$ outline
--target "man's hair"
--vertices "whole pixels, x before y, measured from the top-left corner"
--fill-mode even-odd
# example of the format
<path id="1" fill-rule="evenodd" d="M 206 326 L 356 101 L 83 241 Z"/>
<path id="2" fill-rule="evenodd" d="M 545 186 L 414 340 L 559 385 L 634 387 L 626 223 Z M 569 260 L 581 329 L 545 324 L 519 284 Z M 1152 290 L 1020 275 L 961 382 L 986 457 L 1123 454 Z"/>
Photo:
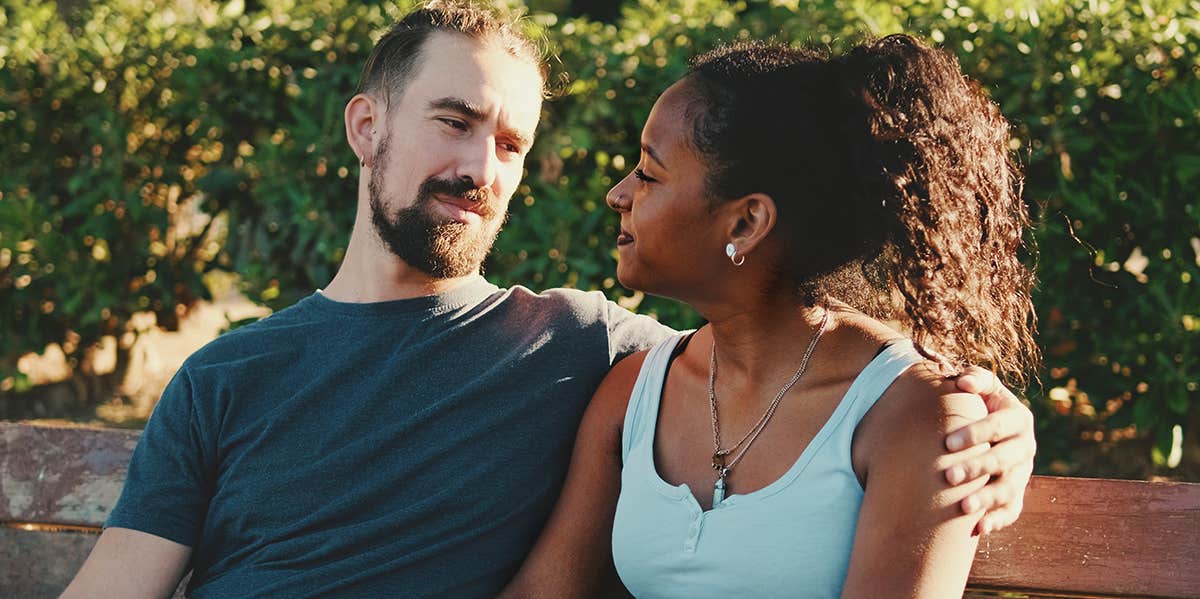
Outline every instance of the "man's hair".
<path id="1" fill-rule="evenodd" d="M 544 83 L 549 70 L 541 52 L 533 40 L 519 30 L 515 22 L 502 16 L 494 10 L 478 7 L 465 0 L 431 0 L 408 14 L 390 28 L 376 43 L 364 66 L 356 93 L 369 93 L 381 97 L 390 111 L 392 93 L 398 98 L 419 66 L 424 46 L 430 35 L 436 32 L 457 33 L 478 41 L 496 45 L 515 57 L 529 60 L 538 67 Z"/>

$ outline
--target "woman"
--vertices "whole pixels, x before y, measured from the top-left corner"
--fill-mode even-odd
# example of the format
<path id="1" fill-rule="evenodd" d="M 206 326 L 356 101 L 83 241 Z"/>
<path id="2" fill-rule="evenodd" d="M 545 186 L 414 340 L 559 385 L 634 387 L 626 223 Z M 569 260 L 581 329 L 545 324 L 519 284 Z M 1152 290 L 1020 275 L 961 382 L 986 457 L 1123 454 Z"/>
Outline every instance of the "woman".
<path id="1" fill-rule="evenodd" d="M 607 203 L 621 215 L 618 276 L 624 286 L 688 302 L 709 324 L 621 362 L 602 383 L 584 418 L 566 487 L 546 530 L 510 589 L 512 595 L 561 597 L 597 593 L 611 556 L 623 582 L 634 595 L 647 597 L 960 596 L 976 548 L 975 516 L 960 513 L 956 503 L 984 482 L 947 488 L 941 477 L 944 434 L 986 413 L 979 398 L 958 393 L 945 375 L 970 362 L 985 364 L 1018 384 L 1039 359 L 1032 338 L 1031 274 L 1017 256 L 1029 224 L 1008 150 L 1008 124 L 978 86 L 966 79 L 954 58 L 906 35 L 893 35 L 832 58 L 784 46 L 759 43 L 727 46 L 696 59 L 690 73 L 659 97 L 643 130 L 641 159 L 633 172 L 610 191 Z M 904 339 L 882 321 L 897 321 L 913 339 Z"/>

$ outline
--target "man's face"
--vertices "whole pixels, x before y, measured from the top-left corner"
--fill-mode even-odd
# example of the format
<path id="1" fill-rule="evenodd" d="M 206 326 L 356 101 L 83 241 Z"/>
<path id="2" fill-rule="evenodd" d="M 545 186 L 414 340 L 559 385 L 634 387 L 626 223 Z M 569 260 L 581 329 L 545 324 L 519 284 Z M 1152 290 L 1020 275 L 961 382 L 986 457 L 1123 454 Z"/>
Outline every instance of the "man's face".
<path id="1" fill-rule="evenodd" d="M 489 44 L 456 34 L 435 33 L 424 43 L 418 68 L 401 94 L 394 94 L 381 128 L 368 187 L 372 221 L 383 243 L 406 263 L 439 279 L 477 273 L 505 219 L 508 203 L 521 178 L 524 159 L 530 147 L 540 113 L 543 81 L 536 65 Z"/>

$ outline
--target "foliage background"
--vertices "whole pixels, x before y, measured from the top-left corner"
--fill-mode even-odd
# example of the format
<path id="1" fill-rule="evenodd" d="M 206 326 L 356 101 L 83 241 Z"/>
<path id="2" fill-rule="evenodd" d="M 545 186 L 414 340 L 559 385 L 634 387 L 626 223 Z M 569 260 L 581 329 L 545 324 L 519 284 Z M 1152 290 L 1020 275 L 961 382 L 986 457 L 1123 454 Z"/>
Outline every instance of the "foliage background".
<path id="1" fill-rule="evenodd" d="M 639 129 L 656 95 L 685 71 L 688 57 L 726 40 L 769 37 L 839 48 L 870 33 L 910 32 L 925 36 L 958 55 L 966 71 L 983 82 L 1014 124 L 1012 146 L 1027 170 L 1025 196 L 1038 221 L 1038 310 L 1047 367 L 1027 394 L 1039 418 L 1040 472 L 1141 477 L 1160 474 L 1200 481 L 1200 207 L 1192 195 L 1200 182 L 1200 3 L 1195 0 L 968 0 L 820 1 L 628 0 L 621 5 L 567 0 L 530 0 L 528 26 L 542 31 L 556 58 L 558 94 L 547 108 L 525 182 L 514 198 L 511 219 L 485 268 L 495 283 L 601 289 L 623 304 L 681 327 L 697 325 L 697 316 L 677 304 L 628 292 L 614 282 L 614 217 L 603 205 L 604 192 L 636 162 Z M 38 394 L 16 364 L 22 355 L 59 346 L 82 386 L 86 407 L 118 397 L 129 347 L 148 326 L 172 328 L 197 300 L 209 297 L 214 273 L 233 272 L 249 297 L 277 310 L 329 282 L 344 252 L 353 216 L 356 164 L 343 138 L 341 113 L 374 38 L 401 10 L 389 4 L 340 0 L 185 1 L 115 0 L 99 3 L 4 0 L 0 7 L 0 397 L 0 416 L 19 417 Z M 105 338 L 117 342 L 117 366 L 111 374 L 95 373 L 90 356 Z M 153 326 L 134 315 L 154 313 Z"/>

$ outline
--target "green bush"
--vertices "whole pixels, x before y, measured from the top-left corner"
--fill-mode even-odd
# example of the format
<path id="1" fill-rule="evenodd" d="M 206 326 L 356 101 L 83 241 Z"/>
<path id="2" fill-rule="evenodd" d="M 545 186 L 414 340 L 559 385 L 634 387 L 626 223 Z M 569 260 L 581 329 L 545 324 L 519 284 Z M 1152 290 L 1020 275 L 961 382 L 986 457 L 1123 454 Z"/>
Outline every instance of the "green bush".
<path id="1" fill-rule="evenodd" d="M 1154 444 L 1158 464 L 1168 465 L 1179 427 L 1200 419 L 1200 289 L 1200 210 L 1189 194 L 1200 178 L 1200 97 L 1197 11 L 1168 0 L 1067 0 L 1057 3 L 1006 3 L 996 0 L 792 1 L 645 0 L 627 2 L 616 24 L 532 12 L 560 59 L 555 70 L 569 76 L 547 108 L 525 182 L 514 198 L 511 218 L 485 268 L 495 283 L 594 288 L 678 327 L 698 325 L 697 315 L 670 301 L 636 296 L 614 284 L 615 217 L 603 206 L 605 191 L 636 162 L 640 127 L 656 95 L 685 71 L 688 57 L 729 39 L 768 37 L 840 47 L 868 33 L 913 32 L 932 39 L 959 56 L 967 72 L 982 81 L 1015 124 L 1013 144 L 1026 168 L 1026 197 L 1040 221 L 1038 309 L 1046 360 L 1042 386 L 1027 391 L 1040 418 L 1041 468 L 1070 473 L 1120 439 Z M 344 252 L 353 216 L 356 164 L 343 136 L 341 113 L 373 39 L 394 14 L 383 8 L 338 0 L 309 4 L 271 0 L 247 7 L 239 0 L 162 8 L 151 2 L 119 0 L 64 18 L 50 1 L 0 9 L 0 311 L 7 315 L 0 339 L 0 390 L 19 387 L 15 357 L 60 341 L 75 356 L 106 334 L 127 335 L 131 313 L 150 309 L 168 327 L 190 303 L 207 295 L 202 276 L 213 269 L 237 271 L 250 297 L 278 309 L 329 282 Z"/>
<path id="2" fill-rule="evenodd" d="M 85 22 L 69 27 L 58 15 L 54 2 L 12 5 L 0 10 L 0 163 L 0 311 L 6 316 L 0 342 L 0 376 L 5 390 L 25 386 L 15 368 L 16 358 L 28 351 L 41 351 L 49 343 L 61 343 L 73 366 L 82 353 L 105 335 L 119 336 L 128 348 L 127 326 L 134 311 L 153 311 L 163 326 L 174 326 L 182 308 L 207 294 L 200 277 L 213 252 L 206 229 L 212 218 L 186 210 L 199 191 L 196 184 L 221 141 L 207 122 L 215 115 L 196 109 L 206 98 L 196 86 L 221 86 L 202 62 L 211 54 L 182 48 L 202 49 L 211 43 L 204 28 L 173 26 L 165 13 L 146 19 L 143 6 L 130 3 L 97 7 Z"/>

